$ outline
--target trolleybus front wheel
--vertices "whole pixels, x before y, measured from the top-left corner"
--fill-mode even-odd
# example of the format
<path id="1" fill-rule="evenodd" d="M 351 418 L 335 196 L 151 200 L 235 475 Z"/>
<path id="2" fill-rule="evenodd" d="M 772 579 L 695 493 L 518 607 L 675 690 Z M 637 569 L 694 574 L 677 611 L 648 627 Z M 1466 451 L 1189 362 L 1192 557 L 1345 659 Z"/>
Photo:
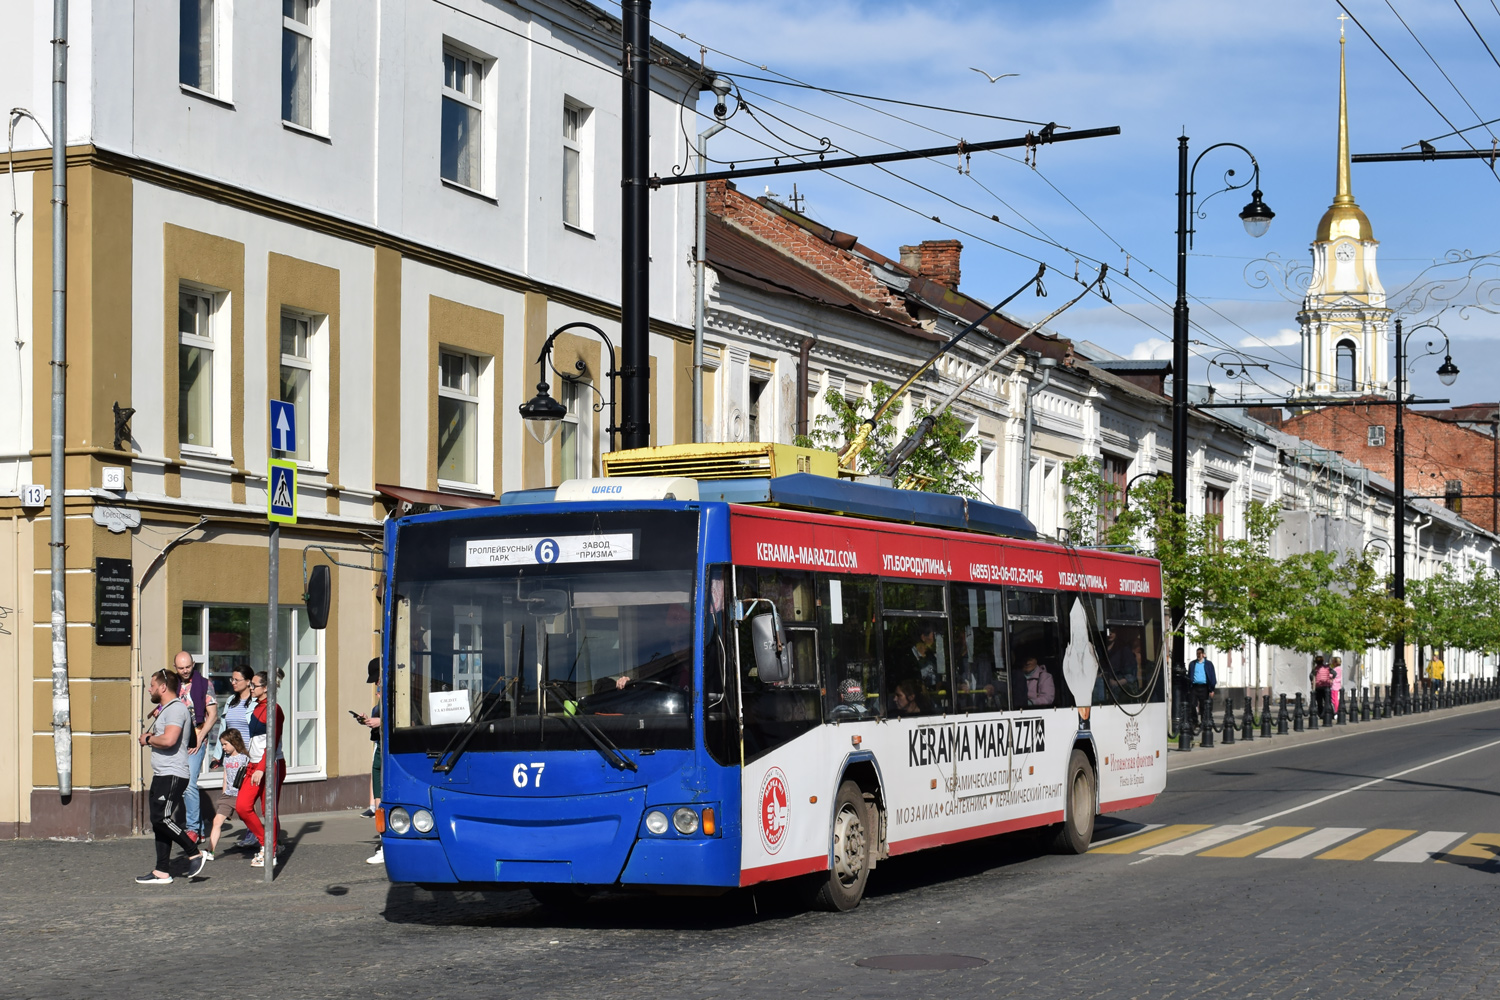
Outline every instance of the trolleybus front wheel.
<path id="1" fill-rule="evenodd" d="M 811 903 L 816 908 L 829 911 L 847 911 L 859 906 L 868 880 L 871 828 L 870 811 L 860 787 L 855 781 L 843 781 L 835 801 L 832 838 L 831 867 L 827 873 L 811 877 Z"/>
<path id="2" fill-rule="evenodd" d="M 1082 750 L 1074 748 L 1071 752 L 1064 789 L 1065 795 L 1064 822 L 1054 827 L 1053 848 L 1058 854 L 1081 854 L 1087 851 L 1092 839 L 1095 820 L 1095 774 L 1087 756 Z"/>

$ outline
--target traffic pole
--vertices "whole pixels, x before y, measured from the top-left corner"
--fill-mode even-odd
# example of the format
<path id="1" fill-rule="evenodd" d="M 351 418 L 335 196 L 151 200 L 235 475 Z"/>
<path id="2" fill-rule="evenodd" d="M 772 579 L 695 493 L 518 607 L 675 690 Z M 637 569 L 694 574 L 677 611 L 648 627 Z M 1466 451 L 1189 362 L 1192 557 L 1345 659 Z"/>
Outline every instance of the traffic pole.
<path id="1" fill-rule="evenodd" d="M 265 755 L 263 816 L 265 835 L 263 846 L 264 882 L 271 883 L 275 877 L 278 821 L 276 805 L 277 799 L 277 765 L 279 748 L 279 728 L 276 724 L 278 685 L 278 596 L 280 524 L 272 520 L 269 531 L 268 580 L 267 709 L 266 718 L 268 741 Z"/>

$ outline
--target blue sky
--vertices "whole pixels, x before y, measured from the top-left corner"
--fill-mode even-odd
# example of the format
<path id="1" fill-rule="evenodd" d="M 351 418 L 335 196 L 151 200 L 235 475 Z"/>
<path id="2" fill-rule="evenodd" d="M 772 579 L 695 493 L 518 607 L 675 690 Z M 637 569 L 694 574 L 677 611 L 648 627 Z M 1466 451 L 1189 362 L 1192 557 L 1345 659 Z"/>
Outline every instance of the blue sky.
<path id="1" fill-rule="evenodd" d="M 655 0 L 656 35 L 691 55 L 707 44 L 709 66 L 737 79 L 770 134 L 741 112 L 732 125 L 783 149 L 826 135 L 841 151 L 863 153 L 1021 135 L 1027 126 L 920 109 L 860 102 L 746 78 L 784 75 L 814 85 L 1079 128 L 1120 125 L 1123 135 L 1043 148 L 1037 170 L 993 153 L 975 155 L 966 176 L 953 163 L 922 162 L 841 170 L 842 177 L 898 202 L 893 204 L 824 174 L 795 176 L 808 214 L 894 257 L 900 244 L 955 236 L 964 242 L 962 288 L 981 299 L 999 299 L 1035 272 L 1034 256 L 1049 263 L 1051 299 L 1017 299 L 1016 312 L 1043 315 L 1071 287 L 1075 255 L 1123 269 L 1129 251 L 1131 281 L 1110 280 L 1115 306 L 1088 299 L 1054 323 L 1058 332 L 1132 357 L 1165 356 L 1174 288 L 1176 139 L 1185 127 L 1194 154 L 1217 141 L 1241 142 L 1258 157 L 1266 202 L 1278 213 L 1269 233 L 1258 241 L 1246 235 L 1237 217 L 1247 192 L 1224 194 L 1208 204 L 1188 267 L 1194 319 L 1203 325 L 1193 377 L 1235 393 L 1242 383 L 1225 375 L 1246 351 L 1272 367 L 1250 370 L 1258 383 L 1278 392 L 1296 375 L 1295 302 L 1247 278 L 1247 264 L 1268 255 L 1305 266 L 1316 224 L 1334 194 L 1339 8 L 1333 0 L 1097 0 L 1093 2 L 952 2 Z M 1392 293 L 1451 251 L 1500 252 L 1500 181 L 1479 161 L 1355 166 L 1354 193 L 1380 240 L 1380 274 Z M 1500 114 L 1500 67 L 1462 16 L 1500 53 L 1500 8 L 1490 0 L 1345 0 L 1351 11 L 1447 118 L 1461 129 Z M 1351 141 L 1355 152 L 1393 150 L 1451 129 L 1352 21 L 1348 23 Z M 1490 373 L 1500 359 L 1500 314 L 1450 308 L 1440 318 L 1463 376 L 1448 390 L 1432 374 L 1441 357 L 1415 365 L 1415 391 L 1460 402 L 1500 398 Z M 1200 196 L 1214 190 L 1229 167 L 1243 180 L 1249 164 L 1235 151 L 1209 153 L 1196 177 Z M 715 158 L 766 156 L 766 146 L 728 132 L 713 140 Z M 792 176 L 740 183 L 746 193 L 791 195 Z M 1453 302 L 1474 304 L 1488 291 L 1471 283 Z M 1493 135 L 1483 128 L 1467 133 L 1474 145 L 1489 149 Z M 1069 249 L 1063 250 L 991 221 L 990 215 Z M 969 67 L 1020 75 L 992 84 Z M 1438 268 L 1427 276 L 1464 277 L 1466 266 Z M 1500 279 L 1500 256 L 1475 277 Z M 1416 310 L 1408 325 L 1434 316 L 1432 306 Z M 1448 137 L 1438 148 L 1463 148 L 1462 139 Z"/>

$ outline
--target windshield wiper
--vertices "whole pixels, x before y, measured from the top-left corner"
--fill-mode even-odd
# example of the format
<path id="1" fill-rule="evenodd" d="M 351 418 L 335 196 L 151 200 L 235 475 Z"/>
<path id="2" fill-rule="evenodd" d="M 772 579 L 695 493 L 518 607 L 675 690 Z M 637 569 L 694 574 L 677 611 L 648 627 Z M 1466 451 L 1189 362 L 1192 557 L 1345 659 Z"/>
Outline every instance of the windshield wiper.
<path id="1" fill-rule="evenodd" d="M 563 718 L 574 722 L 594 744 L 597 750 L 614 766 L 622 770 L 638 771 L 638 765 L 620 752 L 618 746 L 588 720 L 568 712 L 568 700 L 555 688 L 561 688 L 558 682 L 548 682 L 546 690 L 560 701 L 563 708 Z"/>
<path id="2" fill-rule="evenodd" d="M 454 736 L 440 754 L 433 766 L 433 773 L 450 773 L 464 752 L 469 742 L 484 720 L 483 708 L 489 696 L 506 676 L 502 665 L 502 671 L 471 711 L 472 719 L 466 721 L 466 727 Z M 523 625 L 520 631 L 520 642 L 518 646 L 517 675 L 519 677 L 521 652 L 524 648 L 524 635 L 525 629 Z"/>

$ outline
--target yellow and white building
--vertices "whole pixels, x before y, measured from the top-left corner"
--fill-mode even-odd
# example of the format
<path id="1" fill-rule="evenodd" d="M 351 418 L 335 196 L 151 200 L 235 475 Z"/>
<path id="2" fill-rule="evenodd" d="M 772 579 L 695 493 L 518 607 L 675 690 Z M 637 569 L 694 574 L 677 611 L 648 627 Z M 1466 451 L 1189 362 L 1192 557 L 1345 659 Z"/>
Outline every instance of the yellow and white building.
<path id="1" fill-rule="evenodd" d="M 74 794 L 60 799 L 51 728 L 48 508 L 22 506 L 24 486 L 49 483 L 51 152 L 32 120 L 17 119 L 3 194 L 12 230 L 0 243 L 0 321 L 13 344 L 0 358 L 0 836 L 108 836 L 141 827 L 149 765 L 133 741 L 146 706 L 142 679 L 188 648 L 218 682 L 240 661 L 266 666 L 268 399 L 290 400 L 297 411 L 300 523 L 282 531 L 279 604 L 289 773 L 284 812 L 365 804 L 372 743 L 347 712 L 371 707 L 365 664 L 379 650 L 381 521 L 408 505 L 484 503 L 508 489 L 548 485 L 596 470 L 607 438 L 585 384 L 561 395 L 573 412 L 545 448 L 524 433 L 516 408 L 534 393 L 537 354 L 548 332 L 567 322 L 592 321 L 619 343 L 619 20 L 581 0 L 413 0 L 245 2 L 241 0 L 73 0 L 69 37 L 66 571 Z M 693 192 L 681 186 L 652 194 L 652 443 L 690 440 Z M 8 8 L 0 53 L 0 102 L 50 122 L 51 0 L 24 0 Z M 663 173 L 681 159 L 703 73 L 688 58 L 654 47 L 651 166 Z M 129 559 L 132 618 L 128 643 L 101 646 L 95 615 L 98 559 Z M 302 608 L 304 568 L 335 559 L 333 611 L 326 632 L 310 631 Z M 607 362 L 596 339 L 562 335 L 555 364 L 603 390 Z M 105 489 L 107 470 L 124 469 L 124 489 Z M 134 410 L 117 435 L 116 408 Z"/>

